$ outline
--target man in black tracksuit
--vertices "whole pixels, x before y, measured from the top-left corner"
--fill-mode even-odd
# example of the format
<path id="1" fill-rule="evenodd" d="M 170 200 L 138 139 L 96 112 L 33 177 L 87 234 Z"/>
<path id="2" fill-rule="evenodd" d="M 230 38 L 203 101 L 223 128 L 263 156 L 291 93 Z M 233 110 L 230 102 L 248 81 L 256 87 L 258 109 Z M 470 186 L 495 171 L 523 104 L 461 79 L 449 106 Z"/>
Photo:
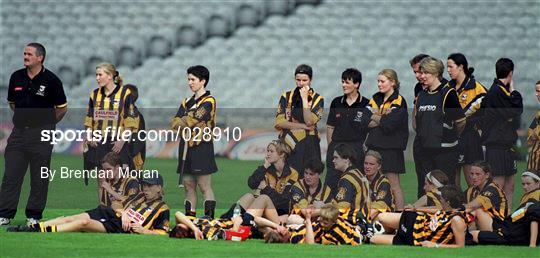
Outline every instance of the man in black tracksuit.
<path id="1" fill-rule="evenodd" d="M 42 218 L 43 211 L 46 206 L 49 178 L 42 176 L 40 172 L 44 169 L 49 169 L 53 146 L 49 141 L 42 139 L 42 130 L 54 130 L 57 122 L 61 120 L 67 111 L 67 102 L 62 83 L 56 75 L 43 66 L 46 54 L 44 46 L 38 43 L 29 43 L 24 50 L 24 62 L 25 68 L 18 70 L 12 74 L 10 79 L 7 99 L 11 108 L 14 112 L 13 117 L 14 127 L 8 139 L 5 151 L 5 168 L 0 191 L 0 225 L 7 225 L 15 216 L 23 182 L 26 171 L 30 167 L 30 193 L 25 211 L 28 224 L 33 224 Z"/>
<path id="2" fill-rule="evenodd" d="M 501 58 L 496 63 L 496 77 L 483 102 L 484 116 L 482 123 L 482 143 L 486 147 L 485 160 L 490 164 L 495 183 L 504 191 L 507 197 L 509 207 L 512 207 L 512 200 L 514 189 L 514 175 L 517 171 L 516 162 L 516 156 L 514 145 L 517 139 L 517 133 L 516 131 L 519 127 L 521 115 L 523 111 L 523 102 L 521 94 L 513 87 L 513 75 L 514 65 L 511 59 L 505 58 Z"/>
<path id="3" fill-rule="evenodd" d="M 418 137 L 416 133 L 413 143 L 413 160 L 415 164 L 415 169 L 417 176 L 417 198 L 422 197 L 425 193 L 423 186 L 424 186 L 425 176 L 424 170 L 421 166 L 421 163 L 419 158 L 420 148 L 420 143 Z M 418 82 L 416 84 L 414 88 L 414 93 L 415 99 L 413 105 L 416 101 L 417 96 L 418 98 L 419 93 L 425 89 L 425 87 L 422 83 L 420 78 L 421 74 L 420 69 L 420 61 L 430 55 L 422 54 L 422 53 L 413 57 L 409 62 L 413 71 Z"/>

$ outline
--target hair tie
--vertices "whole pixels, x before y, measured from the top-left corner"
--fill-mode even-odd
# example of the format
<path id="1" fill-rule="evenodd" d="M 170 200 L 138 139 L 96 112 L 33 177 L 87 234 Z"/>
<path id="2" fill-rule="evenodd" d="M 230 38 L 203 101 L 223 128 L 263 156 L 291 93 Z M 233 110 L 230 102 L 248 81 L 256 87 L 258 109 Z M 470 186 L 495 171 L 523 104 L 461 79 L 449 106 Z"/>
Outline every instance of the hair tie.
<path id="1" fill-rule="evenodd" d="M 430 182 L 438 188 L 445 186 L 436 179 L 436 178 L 431 175 L 431 172 L 429 172 L 426 176 L 426 177 L 428 180 Z"/>
<path id="2" fill-rule="evenodd" d="M 537 175 L 531 172 L 527 171 L 526 171 L 522 173 L 522 177 L 528 176 L 536 180 L 536 181 L 540 181 L 540 177 Z"/>

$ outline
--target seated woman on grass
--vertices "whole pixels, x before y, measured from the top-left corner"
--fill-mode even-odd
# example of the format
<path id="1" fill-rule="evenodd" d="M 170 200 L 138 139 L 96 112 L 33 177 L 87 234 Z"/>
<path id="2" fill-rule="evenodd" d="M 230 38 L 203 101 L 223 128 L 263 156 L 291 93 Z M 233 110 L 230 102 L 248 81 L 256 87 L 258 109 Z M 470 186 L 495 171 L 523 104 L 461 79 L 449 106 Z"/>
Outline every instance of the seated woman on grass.
<path id="1" fill-rule="evenodd" d="M 405 210 L 413 211 L 417 208 L 424 207 L 428 207 L 442 209 L 441 197 L 440 188 L 448 184 L 449 182 L 448 176 L 441 170 L 436 169 L 430 172 L 425 176 L 424 183 L 424 190 L 426 194 L 419 198 L 415 203 L 411 204 L 405 206 Z"/>
<path id="2" fill-rule="evenodd" d="M 443 247 L 452 248 L 465 246 L 465 233 L 467 229 L 467 217 L 465 212 L 461 211 L 456 211 L 456 209 L 463 209 L 463 199 L 461 191 L 456 186 L 445 186 L 440 189 L 441 193 L 443 210 L 432 209 L 428 208 L 418 208 L 415 212 L 411 211 L 405 211 L 402 213 L 383 213 L 379 214 L 379 221 L 387 231 L 397 230 L 396 235 L 391 235 L 385 234 L 372 236 L 369 240 L 372 244 L 395 245 L 404 245 L 434 247 Z"/>
<path id="3" fill-rule="evenodd" d="M 106 233 L 120 233 L 153 234 L 166 235 L 169 229 L 169 208 L 162 199 L 163 195 L 163 180 L 160 174 L 157 177 L 141 179 L 142 188 L 142 192 L 127 199 L 122 203 L 123 207 L 111 207 L 99 206 L 93 210 L 89 210 L 83 213 L 66 217 L 61 217 L 28 226 L 22 226 L 7 228 L 11 232 L 83 232 Z"/>
<path id="4" fill-rule="evenodd" d="M 466 205 L 466 211 L 474 216 L 475 218 L 476 229 L 483 231 L 493 231 L 494 228 L 498 228 L 503 222 L 508 213 L 507 200 L 506 196 L 502 189 L 491 179 L 491 169 L 489 163 L 482 161 L 471 163 L 470 174 L 472 185 L 466 191 L 467 204 Z"/>
<path id="5" fill-rule="evenodd" d="M 248 179 L 248 185 L 253 191 L 253 193 L 248 193 L 242 196 L 238 202 L 240 205 L 243 213 L 248 209 L 264 209 L 273 205 L 278 216 L 283 216 L 283 220 L 290 211 L 291 187 L 298 181 L 299 175 L 297 171 L 286 164 L 287 158 L 291 151 L 290 147 L 284 142 L 280 140 L 274 140 L 268 144 L 266 156 L 263 165 L 258 167 Z M 237 204 L 233 204 L 229 210 L 220 217 L 228 219 L 232 218 L 233 212 Z M 271 214 L 265 217 L 275 222 L 279 221 Z"/>
<path id="6" fill-rule="evenodd" d="M 523 173 L 521 177 L 524 195 L 523 193 L 519 206 L 514 213 L 505 218 L 502 224 L 496 227 L 494 226 L 493 231 L 470 231 L 473 237 L 473 241 L 480 244 L 493 244 L 516 245 L 529 245 L 529 247 L 536 247 L 540 242 L 538 234 L 540 219 L 540 177 L 538 172 L 527 172 Z"/>

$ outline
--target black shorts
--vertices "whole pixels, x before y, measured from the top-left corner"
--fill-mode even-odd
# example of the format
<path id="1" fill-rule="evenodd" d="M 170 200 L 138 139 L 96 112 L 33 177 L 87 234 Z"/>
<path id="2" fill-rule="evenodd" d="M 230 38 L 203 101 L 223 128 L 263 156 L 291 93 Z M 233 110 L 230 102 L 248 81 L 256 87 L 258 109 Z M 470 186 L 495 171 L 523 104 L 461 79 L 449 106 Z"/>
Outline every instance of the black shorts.
<path id="1" fill-rule="evenodd" d="M 406 171 L 405 166 L 404 155 L 403 150 L 395 149 L 371 149 L 378 152 L 381 154 L 382 160 L 381 172 L 384 173 L 393 172 L 391 173 L 404 174 Z"/>
<path id="2" fill-rule="evenodd" d="M 184 173 L 194 176 L 208 175 L 217 172 L 218 170 L 215 160 L 214 147 L 213 142 L 203 142 L 197 146 L 189 147 L 187 152 Z M 177 173 L 180 173 L 183 163 L 182 159 L 183 151 L 183 146 L 184 142 L 182 140 L 179 145 L 179 155 L 178 162 Z"/>
<path id="3" fill-rule="evenodd" d="M 470 129 L 466 129 L 461 135 L 458 146 L 459 155 L 458 158 L 458 164 L 471 164 L 474 162 L 484 160 L 484 157 L 482 148 L 481 139 L 477 131 L 472 128 Z"/>
<path id="4" fill-rule="evenodd" d="M 413 233 L 415 221 L 418 214 L 415 212 L 408 211 L 404 211 L 400 217 L 399 226 L 396 234 L 393 239 L 392 244 L 395 245 L 407 245 L 414 246 L 414 240 Z"/>
<path id="5" fill-rule="evenodd" d="M 455 173 L 457 166 L 458 153 L 457 148 L 421 148 L 419 155 L 419 161 L 421 166 L 425 173 L 423 174 L 425 175 L 431 171 L 437 169 L 439 169 L 445 173 L 448 177 L 450 182 L 455 182 Z"/>
<path id="6" fill-rule="evenodd" d="M 480 231 L 478 235 L 478 244 L 485 245 L 503 245 L 507 244 L 507 242 L 503 236 L 496 232 L 484 231 Z"/>
<path id="7" fill-rule="evenodd" d="M 511 148 L 507 149 L 497 148 L 492 148 L 488 146 L 486 149 L 486 153 L 485 158 L 486 162 L 488 162 L 491 167 L 491 172 L 493 176 L 508 176 L 516 174 L 517 172 L 516 152 Z"/>
<path id="8" fill-rule="evenodd" d="M 127 233 L 122 229 L 122 225 L 121 218 L 117 217 L 115 211 L 110 207 L 102 206 L 98 206 L 97 208 L 90 210 L 86 211 L 92 220 L 98 221 L 102 223 L 108 233 Z"/>

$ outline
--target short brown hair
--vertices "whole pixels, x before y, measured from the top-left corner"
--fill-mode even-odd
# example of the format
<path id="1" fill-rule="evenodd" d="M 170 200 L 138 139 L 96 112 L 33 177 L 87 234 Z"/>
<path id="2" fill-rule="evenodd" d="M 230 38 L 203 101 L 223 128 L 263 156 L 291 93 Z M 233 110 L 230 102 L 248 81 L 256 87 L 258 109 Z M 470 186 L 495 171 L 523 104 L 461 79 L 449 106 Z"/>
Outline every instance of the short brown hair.
<path id="1" fill-rule="evenodd" d="M 272 230 L 265 234 L 264 237 L 265 243 L 283 243 L 281 235 L 277 232 Z"/>
<path id="2" fill-rule="evenodd" d="M 113 152 L 109 152 L 102 158 L 101 163 L 102 164 L 107 163 L 112 166 L 114 167 L 122 165 L 120 157 L 117 153 Z"/>
<path id="3" fill-rule="evenodd" d="M 471 166 L 473 166 L 477 167 L 481 169 L 486 173 L 489 173 L 491 177 L 491 167 L 488 162 L 484 161 L 476 161 L 472 163 Z"/>

